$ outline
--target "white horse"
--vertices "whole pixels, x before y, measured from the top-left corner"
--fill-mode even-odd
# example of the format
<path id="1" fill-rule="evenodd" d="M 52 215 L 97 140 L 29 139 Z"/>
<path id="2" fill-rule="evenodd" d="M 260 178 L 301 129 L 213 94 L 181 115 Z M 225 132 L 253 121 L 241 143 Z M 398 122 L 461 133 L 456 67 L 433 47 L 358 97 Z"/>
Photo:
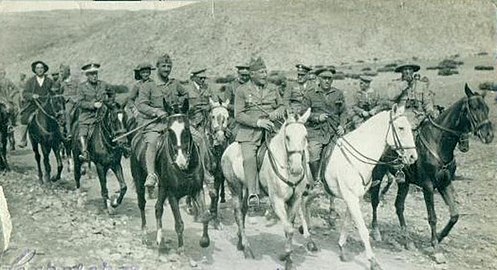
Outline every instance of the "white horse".
<path id="1" fill-rule="evenodd" d="M 286 261 L 286 269 L 292 268 L 291 254 L 292 250 L 293 224 L 298 213 L 304 224 L 304 235 L 308 240 L 308 247 L 312 250 L 316 249 L 307 229 L 307 225 L 302 213 L 302 195 L 309 181 L 310 173 L 308 162 L 308 151 L 307 132 L 304 125 L 310 115 L 311 111 L 309 108 L 303 115 L 296 115 L 287 113 L 287 118 L 282 127 L 268 144 L 268 150 L 265 154 L 259 176 L 260 185 L 267 191 L 274 210 L 283 224 L 286 238 L 285 252 L 280 258 Z M 247 202 L 248 192 L 243 167 L 242 155 L 240 145 L 236 142 L 228 146 L 221 159 L 221 167 L 234 199 L 235 217 L 238 227 L 238 250 L 243 250 L 246 258 L 255 258 L 245 233 L 245 218 L 247 211 Z"/>
<path id="2" fill-rule="evenodd" d="M 333 196 L 343 199 L 348 207 L 343 220 L 339 241 L 341 261 L 348 261 L 344 247 L 347 239 L 348 226 L 351 216 L 354 221 L 365 247 L 366 256 L 370 263 L 370 269 L 377 270 L 381 268 L 374 255 L 369 240 L 369 233 L 364 221 L 359 202 L 363 195 L 367 192 L 371 185 L 372 172 L 386 148 L 388 146 L 397 151 L 405 164 L 412 164 L 418 159 L 410 123 L 404 115 L 404 106 L 399 107 L 395 104 L 391 111 L 384 111 L 372 117 L 355 130 L 338 139 L 329 160 L 326 165 L 324 179 Z"/>

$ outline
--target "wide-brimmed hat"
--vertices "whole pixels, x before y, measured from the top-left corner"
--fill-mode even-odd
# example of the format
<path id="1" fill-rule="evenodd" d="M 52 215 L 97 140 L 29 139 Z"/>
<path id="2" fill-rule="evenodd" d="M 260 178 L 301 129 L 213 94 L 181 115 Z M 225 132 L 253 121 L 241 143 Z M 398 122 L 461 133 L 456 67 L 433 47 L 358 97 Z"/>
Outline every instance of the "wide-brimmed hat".
<path id="1" fill-rule="evenodd" d="M 101 65 L 97 63 L 90 63 L 85 65 L 81 68 L 84 73 L 97 72 L 98 72 Z"/>
<path id="2" fill-rule="evenodd" d="M 40 60 L 38 60 L 36 61 L 31 64 L 32 72 L 35 73 L 35 68 L 37 64 L 42 64 L 44 68 L 45 72 L 45 73 L 49 70 L 49 66 L 47 64 Z"/>
<path id="3" fill-rule="evenodd" d="M 416 72 L 420 70 L 420 66 L 416 64 L 409 63 L 407 64 L 403 64 L 396 67 L 394 71 L 397 73 L 401 73 L 403 70 L 408 68 L 413 69 L 414 72 Z"/>
<path id="4" fill-rule="evenodd" d="M 134 70 L 134 78 L 137 80 L 141 80 L 140 71 L 145 70 L 153 70 L 157 69 L 150 64 L 148 63 L 140 63 Z"/>

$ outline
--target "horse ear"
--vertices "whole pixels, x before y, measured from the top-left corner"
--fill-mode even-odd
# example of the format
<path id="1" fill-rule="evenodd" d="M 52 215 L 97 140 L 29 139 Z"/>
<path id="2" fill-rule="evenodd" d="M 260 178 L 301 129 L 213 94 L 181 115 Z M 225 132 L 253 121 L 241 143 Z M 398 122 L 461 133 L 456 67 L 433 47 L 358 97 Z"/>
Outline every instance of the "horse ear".
<path id="1" fill-rule="evenodd" d="M 165 110 L 169 115 L 173 114 L 173 109 L 165 99 L 163 99 L 163 106 Z"/>
<path id="2" fill-rule="evenodd" d="M 188 112 L 189 108 L 189 102 L 188 98 L 185 98 L 183 102 L 183 104 L 181 108 L 181 112 L 185 114 Z"/>
<path id="3" fill-rule="evenodd" d="M 211 97 L 209 97 L 209 103 L 211 107 L 215 107 L 216 105 L 214 101 L 213 101 Z"/>
<path id="4" fill-rule="evenodd" d="M 228 107 L 230 103 L 230 99 L 228 97 L 226 101 L 221 103 L 222 106 L 226 108 Z"/>
<path id="5" fill-rule="evenodd" d="M 405 107 L 403 103 L 400 103 L 400 105 L 398 104 L 394 104 L 392 107 L 391 111 L 392 111 L 394 115 L 399 115 L 404 113 L 405 109 Z"/>
<path id="6" fill-rule="evenodd" d="M 306 123 L 311 114 L 311 108 L 308 108 L 305 113 L 301 116 L 299 117 L 298 122 L 302 123 Z"/>
<path id="7" fill-rule="evenodd" d="M 465 85 L 465 92 L 467 96 L 468 97 L 470 97 L 476 94 L 473 92 L 472 91 L 469 87 L 467 83 Z"/>

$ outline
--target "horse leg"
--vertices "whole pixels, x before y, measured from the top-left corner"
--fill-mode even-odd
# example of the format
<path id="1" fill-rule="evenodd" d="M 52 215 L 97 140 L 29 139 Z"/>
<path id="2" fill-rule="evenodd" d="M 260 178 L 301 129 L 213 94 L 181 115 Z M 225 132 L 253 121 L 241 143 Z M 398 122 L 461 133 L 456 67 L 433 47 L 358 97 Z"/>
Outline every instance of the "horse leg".
<path id="1" fill-rule="evenodd" d="M 371 187 L 369 193 L 370 191 L 372 210 L 372 236 L 375 241 L 381 242 L 382 240 L 381 234 L 379 228 L 377 220 L 377 209 L 379 205 L 380 201 L 380 192 L 381 182 L 376 185 Z"/>
<path id="2" fill-rule="evenodd" d="M 38 174 L 39 179 L 41 186 L 43 183 L 43 175 L 41 167 L 41 156 L 39 152 L 38 144 L 35 142 L 32 143 L 32 148 L 35 155 L 35 159 L 37 164 Z"/>
<path id="3" fill-rule="evenodd" d="M 180 254 L 184 253 L 184 244 L 183 237 L 184 227 L 184 223 L 181 217 L 178 199 L 174 196 L 170 196 L 168 201 L 169 201 L 172 212 L 174 216 L 175 222 L 175 230 L 177 234 L 178 242 L 178 251 L 176 251 Z"/>
<path id="4" fill-rule="evenodd" d="M 285 270 L 291 269 L 292 265 L 292 260 L 291 256 L 292 250 L 292 240 L 294 232 L 293 230 L 293 226 L 291 221 L 289 221 L 289 216 L 286 209 L 286 204 L 283 198 L 278 197 L 275 193 L 272 200 L 273 202 L 273 208 L 280 221 L 282 222 L 284 229 L 286 239 L 285 248 L 285 253 L 280 256 L 280 260 L 285 262 Z"/>
<path id="5" fill-rule="evenodd" d="M 51 178 L 51 174 L 50 155 L 51 150 L 49 147 L 42 144 L 41 145 L 43 156 L 43 160 L 45 172 L 44 177 L 44 181 L 47 185 L 48 184 Z"/>
<path id="6" fill-rule="evenodd" d="M 369 239 L 369 233 L 367 228 L 361 211 L 358 197 L 351 193 L 343 195 L 344 199 L 348 207 L 349 212 L 359 232 L 360 236 L 365 248 L 366 257 L 370 263 L 370 270 L 377 270 L 381 269 L 381 268 L 376 259 L 371 246 Z"/>
<path id="7" fill-rule="evenodd" d="M 196 195 L 195 199 L 195 203 L 198 205 L 200 210 L 202 214 L 201 219 L 202 224 L 203 222 L 203 233 L 201 238 L 199 242 L 199 244 L 202 248 L 206 248 L 210 245 L 210 241 L 208 233 L 208 227 L 211 216 L 209 212 L 206 207 L 204 190 L 202 188 Z"/>
<path id="8" fill-rule="evenodd" d="M 166 195 L 165 189 L 162 188 L 162 186 L 159 186 L 158 197 L 155 206 L 156 227 L 157 229 L 156 239 L 156 243 L 159 248 L 160 249 L 164 239 L 162 232 L 162 218 L 164 210 L 164 203 L 166 199 Z M 172 209 L 172 205 L 171 203 L 171 207 Z"/>
<path id="9" fill-rule="evenodd" d="M 382 190 L 381 188 L 381 192 L 379 198 L 380 201 L 383 201 L 384 199 L 385 194 L 387 193 L 394 181 L 394 178 L 392 174 L 388 172 L 384 175 L 386 175 L 388 180 L 387 183 L 387 184 Z"/>
<path id="10" fill-rule="evenodd" d="M 144 185 L 139 183 L 139 181 L 135 180 L 135 184 L 138 203 L 138 207 L 140 211 L 141 220 L 142 222 L 141 226 L 142 234 L 142 241 L 143 245 L 148 243 L 147 238 L 147 228 L 145 212 L 146 199 L 145 196 L 145 189 Z"/>
<path id="11" fill-rule="evenodd" d="M 224 177 L 221 176 L 221 183 L 219 198 L 220 196 L 220 203 L 224 203 L 226 202 L 225 195 L 225 181 Z"/>
<path id="12" fill-rule="evenodd" d="M 221 188 L 223 184 L 224 180 L 219 174 L 216 174 L 214 184 L 215 192 L 214 196 L 211 196 L 211 201 L 210 212 L 212 217 L 213 223 L 213 225 L 215 229 L 219 229 L 220 227 L 220 223 L 218 217 L 218 211 L 219 195 L 221 191 Z"/>
<path id="13" fill-rule="evenodd" d="M 428 214 L 428 221 L 430 226 L 431 232 L 431 244 L 433 248 L 433 258 L 439 263 L 443 263 L 447 260 L 445 258 L 439 249 L 438 240 L 436 229 L 437 218 L 435 210 L 434 201 L 434 191 L 431 185 L 423 188 L 423 193 Z"/>
<path id="14" fill-rule="evenodd" d="M 111 204 L 113 208 L 115 208 L 121 204 L 125 195 L 127 191 L 127 186 L 125 182 L 122 167 L 120 163 L 121 162 L 116 162 L 111 168 L 111 169 L 114 173 L 115 174 L 120 186 L 119 195 Z"/>
<path id="15" fill-rule="evenodd" d="M 59 146 L 57 146 L 53 149 L 57 164 L 57 172 L 56 176 L 51 178 L 51 181 L 54 182 L 60 180 L 61 176 L 61 173 L 63 169 L 63 163 Z"/>
<path id="16" fill-rule="evenodd" d="M 101 195 L 103 199 L 104 205 L 104 209 L 106 209 L 111 215 L 111 204 L 108 193 L 107 184 L 106 174 L 107 170 L 103 165 L 97 164 L 96 163 L 96 167 L 100 185 L 101 191 Z"/>
<path id="17" fill-rule="evenodd" d="M 409 234 L 404 215 L 404 212 L 405 200 L 408 194 L 409 189 L 409 185 L 407 182 L 403 182 L 398 184 L 398 190 L 395 202 L 396 213 L 401 227 L 401 233 L 404 239 L 405 243 L 404 242 L 405 246 L 408 250 L 414 250 L 415 248 L 414 244 Z"/>
<path id="18" fill-rule="evenodd" d="M 250 244 L 246 235 L 245 230 L 245 217 L 247 213 L 248 209 L 247 201 L 248 197 L 248 191 L 244 192 L 242 191 L 242 187 L 239 187 L 239 192 L 237 192 L 237 196 L 234 200 L 235 218 L 238 226 L 238 244 L 237 246 L 238 250 L 243 250 L 245 258 L 249 258 L 254 259 L 255 257 L 251 249 Z M 236 193 L 231 193 L 234 194 Z"/>
<path id="19" fill-rule="evenodd" d="M 437 237 L 438 241 L 440 242 L 448 235 L 450 231 L 457 222 L 459 218 L 459 213 L 457 205 L 455 201 L 455 192 L 453 184 L 451 183 L 446 187 L 442 189 L 439 190 L 443 198 L 445 203 L 449 206 L 450 215 L 450 219 L 448 223 Z"/>
<path id="20" fill-rule="evenodd" d="M 342 262 L 346 262 L 351 260 L 351 256 L 347 251 L 345 248 L 348 236 L 348 230 L 349 230 L 348 226 L 350 222 L 350 214 L 348 210 L 346 210 L 344 216 L 342 220 L 340 231 L 339 241 L 338 243 L 340 251 L 340 259 Z"/>
<path id="21" fill-rule="evenodd" d="M 306 201 L 303 199 L 301 199 L 299 205 L 298 209 L 297 207 L 298 214 L 302 224 L 299 228 L 304 237 L 307 241 L 306 246 L 309 251 L 314 252 L 318 251 L 318 249 L 314 241 L 313 241 L 309 232 L 309 220 L 310 222 L 309 212 L 307 208 Z"/>
<path id="22" fill-rule="evenodd" d="M 81 165 L 82 165 L 78 158 L 74 158 L 73 163 L 74 168 L 73 169 L 74 178 L 76 183 L 76 188 L 79 192 L 81 185 L 80 181 L 81 179 Z M 76 155 L 75 155 L 76 157 L 78 156 Z"/>

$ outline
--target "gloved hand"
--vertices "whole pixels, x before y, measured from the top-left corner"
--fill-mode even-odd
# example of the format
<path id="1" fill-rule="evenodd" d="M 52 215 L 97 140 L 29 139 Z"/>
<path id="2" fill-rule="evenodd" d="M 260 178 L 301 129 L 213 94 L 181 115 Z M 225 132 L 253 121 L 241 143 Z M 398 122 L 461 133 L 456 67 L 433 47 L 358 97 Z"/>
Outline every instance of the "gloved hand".
<path id="1" fill-rule="evenodd" d="M 285 111 L 281 110 L 278 109 L 270 113 L 269 114 L 269 119 L 272 121 L 284 118 L 284 112 Z"/>
<path id="2" fill-rule="evenodd" d="M 94 103 L 94 107 L 97 109 L 101 108 L 102 106 L 102 102 L 97 101 L 97 102 Z"/>
<path id="3" fill-rule="evenodd" d="M 337 127 L 337 135 L 340 136 L 344 135 L 345 131 L 343 127 L 340 125 Z"/>
<path id="4" fill-rule="evenodd" d="M 38 99 L 40 96 L 37 94 L 33 94 L 32 97 L 34 99 Z"/>
<path id="5" fill-rule="evenodd" d="M 319 123 L 320 122 L 324 122 L 328 119 L 328 115 L 324 113 L 322 114 L 320 114 L 318 118 Z"/>
<path id="6" fill-rule="evenodd" d="M 257 122 L 257 127 L 259 127 L 267 130 L 271 132 L 272 131 L 274 130 L 274 125 L 270 120 L 266 119 L 259 119 Z"/>
<path id="7" fill-rule="evenodd" d="M 363 111 L 362 114 L 363 117 L 368 117 L 369 116 L 369 112 L 367 111 Z"/>
<path id="8" fill-rule="evenodd" d="M 369 115 L 371 116 L 375 116 L 373 115 L 377 114 L 377 110 L 375 109 L 373 109 L 369 111 Z"/>

